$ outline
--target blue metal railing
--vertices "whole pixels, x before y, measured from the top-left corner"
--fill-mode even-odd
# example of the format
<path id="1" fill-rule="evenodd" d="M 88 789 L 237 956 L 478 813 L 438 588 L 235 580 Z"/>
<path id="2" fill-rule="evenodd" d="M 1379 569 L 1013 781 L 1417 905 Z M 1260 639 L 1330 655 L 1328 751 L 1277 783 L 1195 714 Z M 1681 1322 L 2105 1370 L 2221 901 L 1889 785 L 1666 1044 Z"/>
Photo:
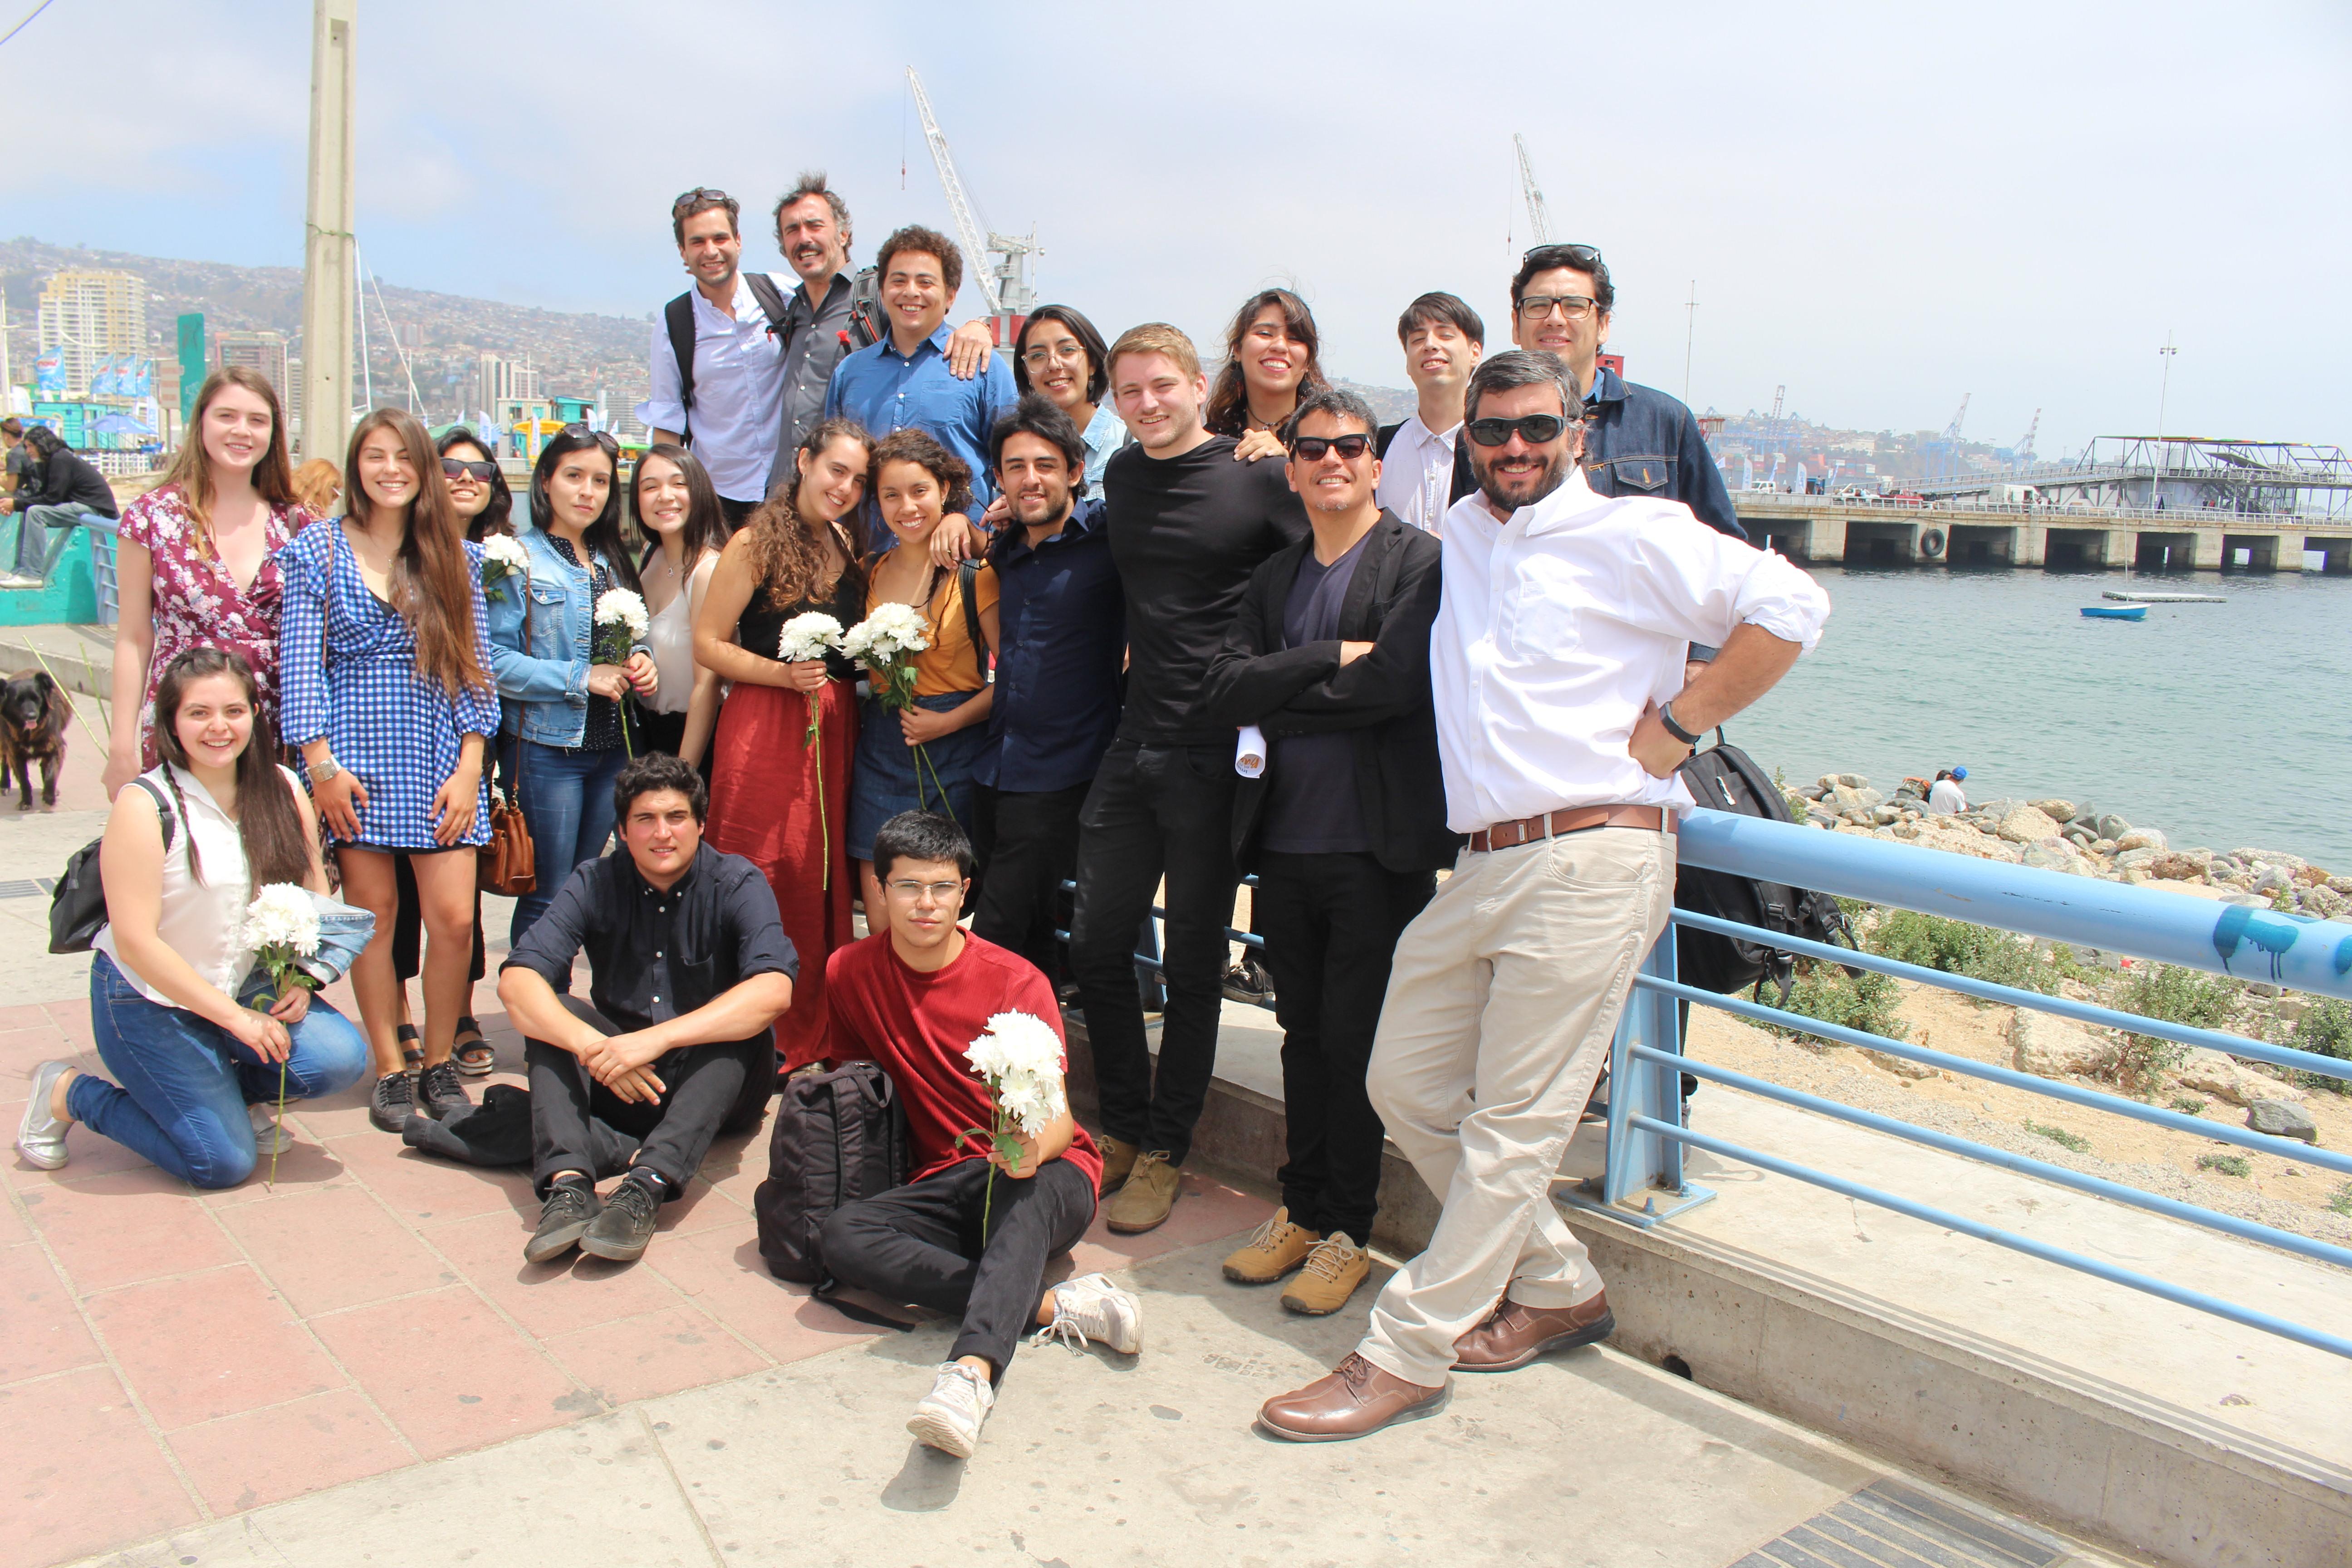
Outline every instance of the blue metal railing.
<path id="1" fill-rule="evenodd" d="M 1810 959 L 1836 963 L 1979 998 L 2350 1081 L 2352 1062 L 1973 979 L 1679 910 L 1643 966 L 1612 1047 L 1606 1163 L 1598 1197 L 1580 1205 L 1641 1225 L 1656 1224 L 1713 1195 L 1684 1180 L 1682 1150 L 1693 1146 L 2351 1359 L 2352 1341 L 1683 1126 L 1682 1074 L 2313 1259 L 2352 1268 L 2352 1249 L 2156 1194 L 1683 1057 L 1676 1004 L 1709 1005 L 1744 1018 L 2315 1166 L 2352 1174 L 2351 1156 L 1806 1016 L 1738 995 L 1719 995 L 1678 983 L 1674 973 L 1675 925 L 1735 935 Z M 1678 847 L 1683 863 L 2208 972 L 2247 975 L 2334 997 L 2352 997 L 2352 926 L 1758 819 L 1703 810 L 1685 817 Z"/>
<path id="2" fill-rule="evenodd" d="M 1143 932 L 1147 951 L 1138 951 L 1132 955 L 1138 970 L 1139 983 L 1148 988 L 1156 988 L 1164 967 L 1163 958 L 1157 950 L 1156 929 L 1150 922 L 1165 919 L 1165 910 L 1155 904 L 1150 909 Z M 1262 952 L 1265 945 L 1263 936 L 1227 926 L 1224 933 L 1228 942 Z M 1071 938 L 1068 929 L 1056 929 L 1054 933 L 1057 942 L 1066 944 Z M 1065 879 L 1060 885 L 1062 891 L 1075 896 L 1077 887 L 1074 880 Z M 1253 874 L 1242 878 L 1242 884 L 1255 890 L 1259 879 Z M 1271 1009 L 1271 1004 L 1260 1001 L 1248 1004 Z"/>

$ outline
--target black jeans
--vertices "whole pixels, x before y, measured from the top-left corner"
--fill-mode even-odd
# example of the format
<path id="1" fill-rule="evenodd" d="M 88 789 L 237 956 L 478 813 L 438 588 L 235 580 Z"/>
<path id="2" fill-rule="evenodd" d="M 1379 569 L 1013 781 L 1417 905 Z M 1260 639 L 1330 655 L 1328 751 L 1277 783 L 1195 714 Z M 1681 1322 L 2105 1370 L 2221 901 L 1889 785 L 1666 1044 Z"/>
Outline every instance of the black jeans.
<path id="1" fill-rule="evenodd" d="M 984 834 L 986 878 L 980 890 L 972 929 L 979 935 L 1020 954 L 1058 984 L 1067 970 L 1055 931 L 1069 929 L 1070 897 L 1060 887 L 1076 870 L 1080 814 L 1092 784 L 1082 784 L 1061 790 L 1044 792 L 1004 792 L 980 786 L 977 816 L 988 826 Z"/>
<path id="2" fill-rule="evenodd" d="M 1229 943 L 1226 935 L 1237 879 L 1229 838 L 1236 780 L 1230 746 L 1162 748 L 1118 740 L 1108 748 L 1082 811 L 1070 962 L 1080 990 L 1094 1060 L 1103 1127 L 1111 1136 L 1182 1163 L 1213 1072 Z M 1145 1032 L 1131 945 L 1165 873 L 1164 1011 L 1156 1080 Z"/>
<path id="3" fill-rule="evenodd" d="M 1262 856 L 1256 896 L 1276 994 L 1276 1014 L 1284 1029 L 1282 1059 L 1287 1160 L 1276 1175 L 1292 1222 L 1326 1235 L 1341 1230 L 1360 1245 L 1367 1240 L 1376 1214 L 1384 1130 L 1367 1093 L 1366 1074 L 1398 937 L 1434 894 L 1433 872 L 1390 872 L 1370 854 L 1292 855 L 1268 851 Z"/>
<path id="4" fill-rule="evenodd" d="M 1076 1244 L 1093 1218 L 1097 1194 L 1084 1172 L 1066 1160 L 1055 1160 L 1025 1180 L 997 1173 L 991 1200 L 988 1162 L 969 1158 L 910 1184 L 836 1209 L 823 1226 L 819 1245 L 824 1265 L 839 1280 L 890 1300 L 961 1315 L 961 1329 L 948 1359 L 976 1355 L 986 1358 L 1000 1384 L 1020 1337 L 1034 1322 L 1046 1262 Z M 987 1242 L 980 1240 L 984 1205 L 988 1210 Z"/>
<path id="5" fill-rule="evenodd" d="M 681 1196 L 717 1134 L 747 1131 L 759 1125 L 776 1081 L 772 1035 L 765 1031 L 752 1039 L 676 1048 L 650 1064 L 666 1089 L 656 1103 L 625 1102 L 594 1080 L 580 1059 L 551 1043 L 526 1038 L 526 1063 L 530 1092 L 534 1183 L 542 1199 L 555 1173 L 571 1169 L 596 1178 L 614 1173 L 609 1167 L 614 1131 L 639 1141 L 635 1163 L 646 1164 L 665 1180 L 667 1200 Z M 575 997 L 566 996 L 565 1006 L 609 1037 L 622 1029 Z"/>

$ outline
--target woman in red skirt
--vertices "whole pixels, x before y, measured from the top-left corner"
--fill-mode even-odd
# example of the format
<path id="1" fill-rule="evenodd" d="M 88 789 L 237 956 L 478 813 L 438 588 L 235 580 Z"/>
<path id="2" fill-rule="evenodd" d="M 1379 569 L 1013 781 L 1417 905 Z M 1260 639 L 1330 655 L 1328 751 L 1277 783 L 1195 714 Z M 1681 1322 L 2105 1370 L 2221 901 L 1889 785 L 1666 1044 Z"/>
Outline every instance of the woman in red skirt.
<path id="1" fill-rule="evenodd" d="M 773 1028 L 786 1071 L 830 1057 L 824 971 L 829 953 L 852 941 L 851 907 L 855 887 L 845 840 L 857 723 L 854 667 L 837 654 L 791 663 L 778 658 L 783 627 L 810 611 L 832 615 L 845 630 L 863 616 L 866 585 L 853 538 L 841 520 L 862 500 L 872 440 L 856 422 L 835 417 L 814 427 L 796 453 L 797 478 L 789 493 L 780 489 L 756 510 L 721 554 L 695 625 L 694 658 L 732 686 L 720 709 L 712 745 L 712 789 L 706 839 L 716 850 L 742 856 L 761 867 L 801 965 L 792 1005 Z"/>

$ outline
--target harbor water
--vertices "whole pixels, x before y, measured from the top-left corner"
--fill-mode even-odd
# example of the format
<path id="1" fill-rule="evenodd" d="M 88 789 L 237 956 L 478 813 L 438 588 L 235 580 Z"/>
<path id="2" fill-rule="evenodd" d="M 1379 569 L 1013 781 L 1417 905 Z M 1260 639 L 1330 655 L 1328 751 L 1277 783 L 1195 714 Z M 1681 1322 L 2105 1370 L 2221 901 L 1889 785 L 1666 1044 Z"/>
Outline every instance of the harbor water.
<path id="1" fill-rule="evenodd" d="M 2027 571 L 1813 569 L 1834 606 L 1822 640 L 1764 700 L 1727 726 L 1727 738 L 1794 784 L 1830 772 L 1861 773 L 1880 789 L 1956 764 L 1967 765 L 1969 799 L 2064 797 L 2165 831 L 2176 846 L 2259 847 L 2297 854 L 2342 875 L 2352 871 L 2352 580 L 2308 573 L 2140 575 Z M 2108 590 L 2217 594 L 2223 604 L 2154 604 L 2141 623 L 2089 619 L 2079 614 Z"/>

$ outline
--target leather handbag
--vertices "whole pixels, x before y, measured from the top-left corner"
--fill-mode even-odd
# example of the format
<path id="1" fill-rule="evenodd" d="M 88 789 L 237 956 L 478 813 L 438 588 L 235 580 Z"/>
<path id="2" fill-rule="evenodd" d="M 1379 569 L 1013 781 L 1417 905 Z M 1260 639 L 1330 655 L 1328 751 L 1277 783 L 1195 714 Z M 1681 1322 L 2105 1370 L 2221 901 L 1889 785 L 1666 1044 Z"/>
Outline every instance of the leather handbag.
<path id="1" fill-rule="evenodd" d="M 494 790 L 489 796 L 489 838 L 478 849 L 478 889 L 501 897 L 517 897 L 536 891 L 535 851 L 530 831 L 519 801 L 512 802 Z"/>

